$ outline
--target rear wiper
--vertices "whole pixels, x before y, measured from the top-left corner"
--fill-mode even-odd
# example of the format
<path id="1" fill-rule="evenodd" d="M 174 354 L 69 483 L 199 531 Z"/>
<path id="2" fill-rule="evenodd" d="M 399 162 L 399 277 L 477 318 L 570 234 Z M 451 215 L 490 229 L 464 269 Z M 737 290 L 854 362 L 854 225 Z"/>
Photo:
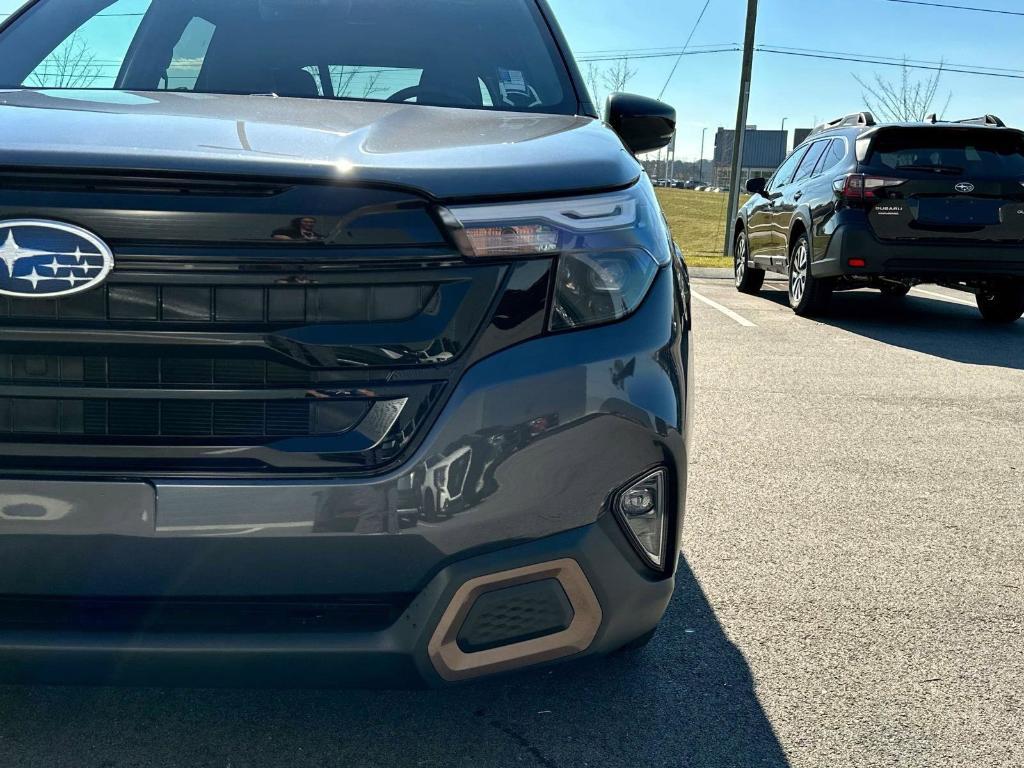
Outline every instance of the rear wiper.
<path id="1" fill-rule="evenodd" d="M 908 165 L 902 165 L 896 166 L 896 170 L 904 170 L 930 172 L 942 174 L 958 175 L 964 173 L 964 168 L 951 166 L 917 165 L 912 164 Z"/>

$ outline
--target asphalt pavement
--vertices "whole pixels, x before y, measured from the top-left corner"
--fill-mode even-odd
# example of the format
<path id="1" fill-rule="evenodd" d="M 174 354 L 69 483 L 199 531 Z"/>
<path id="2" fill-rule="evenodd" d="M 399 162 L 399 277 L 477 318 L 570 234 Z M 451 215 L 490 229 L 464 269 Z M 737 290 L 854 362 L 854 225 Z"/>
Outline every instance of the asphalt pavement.
<path id="1" fill-rule="evenodd" d="M 784 285 L 772 282 L 759 297 L 738 295 L 728 281 L 697 278 L 695 285 L 698 403 L 684 557 L 676 598 L 656 639 L 643 652 L 545 670 L 446 691 L 306 691 L 0 687 L 0 765 L 88 768 L 142 766 L 480 766 L 631 766 L 767 766 L 1024 766 L 1024 322 L 1003 329 L 985 326 L 965 295 L 930 287 L 892 303 L 869 291 L 837 295 L 828 320 L 797 319 L 785 304 Z"/>

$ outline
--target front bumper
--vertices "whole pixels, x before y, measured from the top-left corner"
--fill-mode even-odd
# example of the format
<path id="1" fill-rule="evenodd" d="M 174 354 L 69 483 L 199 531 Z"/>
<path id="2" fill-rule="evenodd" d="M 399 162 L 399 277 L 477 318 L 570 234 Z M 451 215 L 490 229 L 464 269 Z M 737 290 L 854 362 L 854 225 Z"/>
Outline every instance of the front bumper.
<path id="1" fill-rule="evenodd" d="M 674 588 L 674 578 L 656 578 L 636 561 L 612 519 L 606 518 L 592 525 L 545 539 L 454 562 L 436 574 L 392 626 L 375 632 L 229 634 L 225 633 L 126 634 L 106 633 L 0 632 L 0 678 L 7 682 L 28 683 L 122 684 L 127 683 L 218 686 L 276 685 L 309 687 L 438 685 L 560 658 L 586 656 L 610 652 L 654 628 L 666 609 Z M 460 587 L 475 578 L 542 563 L 568 560 L 578 564 L 601 608 L 599 625 L 593 635 L 586 635 L 586 648 L 548 657 L 539 654 L 519 665 L 514 648 L 509 664 L 473 670 L 467 675 L 442 674 L 429 646 L 439 621 Z"/>
<path id="2" fill-rule="evenodd" d="M 127 477 L 100 479 L 8 477 L 0 480 L 0 598 L 152 601 L 223 600 L 227 601 L 389 599 L 401 610 L 396 621 L 369 631 L 152 632 L 10 627 L 0 618 L 0 675 L 68 679 L 142 670 L 151 680 L 162 668 L 173 682 L 192 672 L 201 680 L 252 682 L 256 661 L 289 682 L 342 683 L 418 679 L 441 681 L 426 647 L 454 592 L 470 578 L 558 559 L 577 561 L 601 606 L 601 623 L 581 654 L 610 650 L 653 628 L 671 595 L 671 576 L 648 573 L 607 511 L 609 498 L 621 486 L 656 465 L 669 468 L 677 512 L 669 545 L 677 548 L 686 485 L 687 413 L 690 406 L 689 336 L 679 312 L 674 275 L 664 269 L 640 311 L 624 323 L 527 342 L 476 364 L 467 372 L 423 446 L 407 465 L 390 475 L 364 480 L 223 481 Z"/>
<path id="3" fill-rule="evenodd" d="M 827 248 L 820 258 L 812 261 L 812 274 L 817 278 L 840 277 L 871 277 L 880 276 L 931 281 L 957 281 L 998 277 L 1024 277 L 1024 247 L 1013 245 L 943 242 L 928 243 L 880 241 L 866 223 L 840 224 L 832 235 Z M 849 263 L 850 258 L 863 259 L 865 266 L 852 268 Z"/>

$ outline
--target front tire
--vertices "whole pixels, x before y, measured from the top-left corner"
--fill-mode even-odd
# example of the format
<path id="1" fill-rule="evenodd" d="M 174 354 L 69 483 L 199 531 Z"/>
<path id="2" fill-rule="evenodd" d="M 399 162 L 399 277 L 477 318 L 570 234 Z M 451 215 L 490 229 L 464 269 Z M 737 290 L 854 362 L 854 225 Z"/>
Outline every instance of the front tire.
<path id="1" fill-rule="evenodd" d="M 806 234 L 800 234 L 791 247 L 789 263 L 789 300 L 791 308 L 798 316 L 811 317 L 823 314 L 827 309 L 831 299 L 833 287 L 831 282 L 813 277 L 811 270 L 811 253 L 809 240 Z"/>
<path id="2" fill-rule="evenodd" d="M 437 522 L 439 518 L 436 501 L 432 492 L 428 492 L 424 494 L 422 510 L 424 519 L 429 522 Z"/>
<path id="3" fill-rule="evenodd" d="M 1024 282 L 1007 282 L 988 287 L 980 288 L 976 295 L 977 305 L 985 321 L 995 324 L 1007 324 L 1015 322 L 1024 316 Z"/>
<path id="4" fill-rule="evenodd" d="M 745 231 L 740 231 L 737 235 L 734 245 L 734 271 L 736 288 L 740 292 L 755 295 L 759 292 L 763 285 L 765 278 L 765 271 L 748 265 L 749 247 Z"/>

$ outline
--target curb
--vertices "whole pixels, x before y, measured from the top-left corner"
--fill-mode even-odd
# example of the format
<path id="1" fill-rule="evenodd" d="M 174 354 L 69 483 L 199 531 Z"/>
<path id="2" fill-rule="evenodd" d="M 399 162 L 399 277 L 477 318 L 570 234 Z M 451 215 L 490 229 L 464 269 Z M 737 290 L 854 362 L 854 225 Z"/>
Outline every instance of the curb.
<path id="1" fill-rule="evenodd" d="M 692 278 L 697 278 L 732 281 L 734 278 L 733 270 L 726 268 L 693 267 L 689 269 L 689 273 Z M 785 276 L 776 274 L 768 273 L 766 276 L 766 282 L 786 282 Z"/>

